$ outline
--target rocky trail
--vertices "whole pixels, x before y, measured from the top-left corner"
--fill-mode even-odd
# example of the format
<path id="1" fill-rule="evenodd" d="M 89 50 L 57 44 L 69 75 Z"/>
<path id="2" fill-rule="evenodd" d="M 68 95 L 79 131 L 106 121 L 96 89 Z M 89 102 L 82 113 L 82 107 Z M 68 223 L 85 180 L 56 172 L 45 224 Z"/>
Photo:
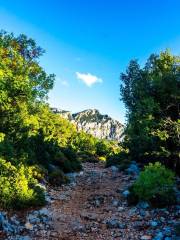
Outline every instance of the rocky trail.
<path id="1" fill-rule="evenodd" d="M 134 180 L 134 176 L 117 171 L 116 167 L 104 168 L 103 163 L 85 163 L 83 172 L 76 174 L 70 174 L 71 183 L 58 188 L 48 189 L 47 199 L 48 203 L 44 208 L 35 210 L 30 210 L 20 217 L 17 213 L 7 217 L 6 213 L 0 213 L 0 230 L 2 226 L 3 231 L 0 231 L 0 239 L 25 240 L 41 240 L 45 239 L 54 240 L 110 240 L 118 239 L 133 240 L 139 239 L 144 240 L 152 239 L 157 240 L 176 240 L 180 239 L 175 229 L 179 222 L 180 208 L 178 205 L 170 208 L 158 209 L 151 209 L 148 204 L 143 202 L 135 206 L 128 206 L 126 200 L 127 188 Z"/>

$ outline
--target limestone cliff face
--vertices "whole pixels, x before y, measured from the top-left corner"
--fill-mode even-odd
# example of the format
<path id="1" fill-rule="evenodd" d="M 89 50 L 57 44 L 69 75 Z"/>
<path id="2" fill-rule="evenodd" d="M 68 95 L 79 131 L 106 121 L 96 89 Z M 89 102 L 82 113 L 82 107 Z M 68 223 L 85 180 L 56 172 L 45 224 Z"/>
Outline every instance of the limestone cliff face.
<path id="1" fill-rule="evenodd" d="M 76 125 L 78 130 L 82 130 L 86 132 L 87 133 L 91 134 L 98 138 L 103 139 L 114 140 L 121 141 L 124 128 L 124 126 L 118 121 L 113 119 L 107 115 L 101 115 L 99 111 L 95 109 L 91 109 L 85 110 L 84 111 L 73 114 L 71 112 L 67 111 L 59 111 L 58 109 L 54 108 L 53 107 L 53 112 L 54 112 L 69 120 Z"/>

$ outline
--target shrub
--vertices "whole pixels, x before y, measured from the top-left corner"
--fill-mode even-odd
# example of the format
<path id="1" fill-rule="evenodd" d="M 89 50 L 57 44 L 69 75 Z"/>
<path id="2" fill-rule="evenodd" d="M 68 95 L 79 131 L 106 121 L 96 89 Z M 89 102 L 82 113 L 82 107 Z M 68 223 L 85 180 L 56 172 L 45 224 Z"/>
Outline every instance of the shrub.
<path id="1" fill-rule="evenodd" d="M 69 172 L 80 171 L 82 168 L 81 163 L 77 157 L 77 155 L 73 149 L 69 147 L 70 148 L 59 148 L 57 152 L 55 153 L 54 157 L 51 162 L 59 168 L 64 172 L 66 173 Z"/>
<path id="2" fill-rule="evenodd" d="M 77 157 L 77 156 L 74 150 L 70 147 L 66 148 L 61 148 L 62 153 L 71 161 L 76 161 Z"/>
<path id="3" fill-rule="evenodd" d="M 86 152 L 79 152 L 78 154 L 78 158 L 80 162 L 84 162 L 97 163 L 98 162 L 98 158 L 93 154 Z"/>
<path id="4" fill-rule="evenodd" d="M 31 166 L 28 168 L 29 175 L 38 180 L 38 181 L 43 180 L 48 173 L 48 171 L 41 165 L 36 165 L 38 164 Z"/>
<path id="5" fill-rule="evenodd" d="M 10 163 L 1 158 L 0 161 L 0 207 L 7 208 L 24 208 L 33 205 L 42 205 L 45 201 L 44 191 L 41 187 L 37 185 L 38 181 L 34 179 L 30 173 L 29 169 L 24 167 L 24 165 L 19 165 L 21 166 L 17 167 L 14 166 Z"/>
<path id="6" fill-rule="evenodd" d="M 62 151 L 58 150 L 55 155 L 53 161 L 52 159 L 52 164 L 54 164 L 60 167 L 64 164 L 64 162 L 68 160 L 64 153 Z"/>
<path id="7" fill-rule="evenodd" d="M 77 155 L 73 149 L 69 147 L 70 148 L 63 148 L 61 149 L 62 153 L 63 154 L 61 160 L 60 158 L 58 166 L 62 169 L 62 171 L 66 173 L 70 172 L 79 171 L 82 169 L 81 163 L 77 157 Z"/>
<path id="8" fill-rule="evenodd" d="M 121 170 L 123 170 L 127 168 L 128 168 L 129 164 L 130 164 L 130 160 L 128 158 L 128 153 L 126 151 L 122 151 L 122 152 L 115 154 L 112 155 L 108 157 L 106 163 L 106 167 L 110 167 L 110 166 L 114 165 L 118 166 Z"/>
<path id="9" fill-rule="evenodd" d="M 61 170 L 57 168 L 58 169 L 56 169 L 49 174 L 49 180 L 50 184 L 54 185 L 55 186 L 59 186 L 68 182 L 68 179 Z"/>
<path id="10" fill-rule="evenodd" d="M 109 148 L 110 148 L 108 144 L 110 142 L 103 140 L 99 140 L 96 144 L 96 154 L 99 156 L 106 156 L 109 152 Z"/>
<path id="11" fill-rule="evenodd" d="M 145 166 L 145 169 L 141 172 L 139 177 L 133 185 L 131 193 L 132 191 L 137 196 L 139 200 L 146 201 L 150 202 L 153 206 L 159 207 L 172 204 L 175 202 L 175 195 L 173 187 L 174 187 L 175 183 L 174 174 L 171 170 L 167 169 L 162 165 L 158 162 L 154 164 L 151 163 L 147 166 Z"/>

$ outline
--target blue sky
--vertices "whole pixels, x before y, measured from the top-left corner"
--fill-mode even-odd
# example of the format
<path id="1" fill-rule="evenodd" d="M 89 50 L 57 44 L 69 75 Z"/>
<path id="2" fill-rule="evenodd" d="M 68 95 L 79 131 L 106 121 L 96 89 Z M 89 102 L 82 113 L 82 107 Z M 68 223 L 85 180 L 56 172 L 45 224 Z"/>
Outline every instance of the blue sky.
<path id="1" fill-rule="evenodd" d="M 40 64 L 45 68 L 47 72 L 56 74 L 56 80 L 54 88 L 49 95 L 49 101 L 52 106 L 57 107 L 75 112 L 90 108 L 98 108 L 102 113 L 106 113 L 122 122 L 125 122 L 125 109 L 123 103 L 119 101 L 119 86 L 120 82 L 119 77 L 120 73 L 125 70 L 128 63 L 132 58 L 137 58 L 142 65 L 147 58 L 152 52 L 156 53 L 169 47 L 174 54 L 180 54 L 180 1 L 178 0 L 115 0 L 58 0 L 35 0 L 28 1 L 18 0 L 0 0 L 0 28 L 17 34 L 24 33 L 36 40 L 38 44 L 46 50 L 46 54 L 40 59 Z"/>

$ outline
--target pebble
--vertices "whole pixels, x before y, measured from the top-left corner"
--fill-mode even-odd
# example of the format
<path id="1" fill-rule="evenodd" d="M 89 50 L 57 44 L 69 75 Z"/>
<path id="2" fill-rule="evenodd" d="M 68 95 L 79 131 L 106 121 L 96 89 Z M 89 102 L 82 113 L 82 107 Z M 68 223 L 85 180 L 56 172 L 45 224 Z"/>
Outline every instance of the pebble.
<path id="1" fill-rule="evenodd" d="M 118 211 L 120 212 L 124 210 L 124 207 L 118 207 Z"/>
<path id="2" fill-rule="evenodd" d="M 160 232 L 152 239 L 155 240 L 162 240 L 164 237 L 163 233 L 161 232 Z"/>
<path id="3" fill-rule="evenodd" d="M 119 172 L 119 168 L 115 166 L 111 166 L 111 168 L 112 172 L 116 172 L 114 173 Z"/>
<path id="4" fill-rule="evenodd" d="M 138 175 L 140 171 L 140 170 L 136 162 L 134 160 L 126 170 L 127 173 L 129 174 Z"/>
<path id="5" fill-rule="evenodd" d="M 25 228 L 28 230 L 33 230 L 33 225 L 31 223 L 27 222 L 26 221 Z"/>
<path id="6" fill-rule="evenodd" d="M 154 228 L 158 226 L 158 222 L 156 221 L 150 221 L 151 228 L 152 226 Z"/>
<path id="7" fill-rule="evenodd" d="M 151 240 L 153 238 L 151 236 L 147 235 L 143 235 L 141 238 L 141 240 Z"/>
<path id="8" fill-rule="evenodd" d="M 126 199 L 130 193 L 129 190 L 124 190 L 126 191 L 122 192 L 122 194 Z"/>
<path id="9" fill-rule="evenodd" d="M 112 204 L 114 207 L 118 207 L 119 203 L 119 201 L 114 199 L 112 202 Z"/>
<path id="10" fill-rule="evenodd" d="M 164 227 L 163 230 L 164 235 L 168 237 L 170 237 L 172 234 L 172 229 L 169 227 Z"/>
<path id="11" fill-rule="evenodd" d="M 119 228 L 120 223 L 119 222 L 117 219 L 109 219 L 111 220 L 107 220 L 106 223 L 107 228 Z"/>
<path id="12" fill-rule="evenodd" d="M 148 203 L 144 201 L 140 201 L 137 205 L 137 207 L 142 209 L 146 209 L 150 207 L 149 203 Z"/>

